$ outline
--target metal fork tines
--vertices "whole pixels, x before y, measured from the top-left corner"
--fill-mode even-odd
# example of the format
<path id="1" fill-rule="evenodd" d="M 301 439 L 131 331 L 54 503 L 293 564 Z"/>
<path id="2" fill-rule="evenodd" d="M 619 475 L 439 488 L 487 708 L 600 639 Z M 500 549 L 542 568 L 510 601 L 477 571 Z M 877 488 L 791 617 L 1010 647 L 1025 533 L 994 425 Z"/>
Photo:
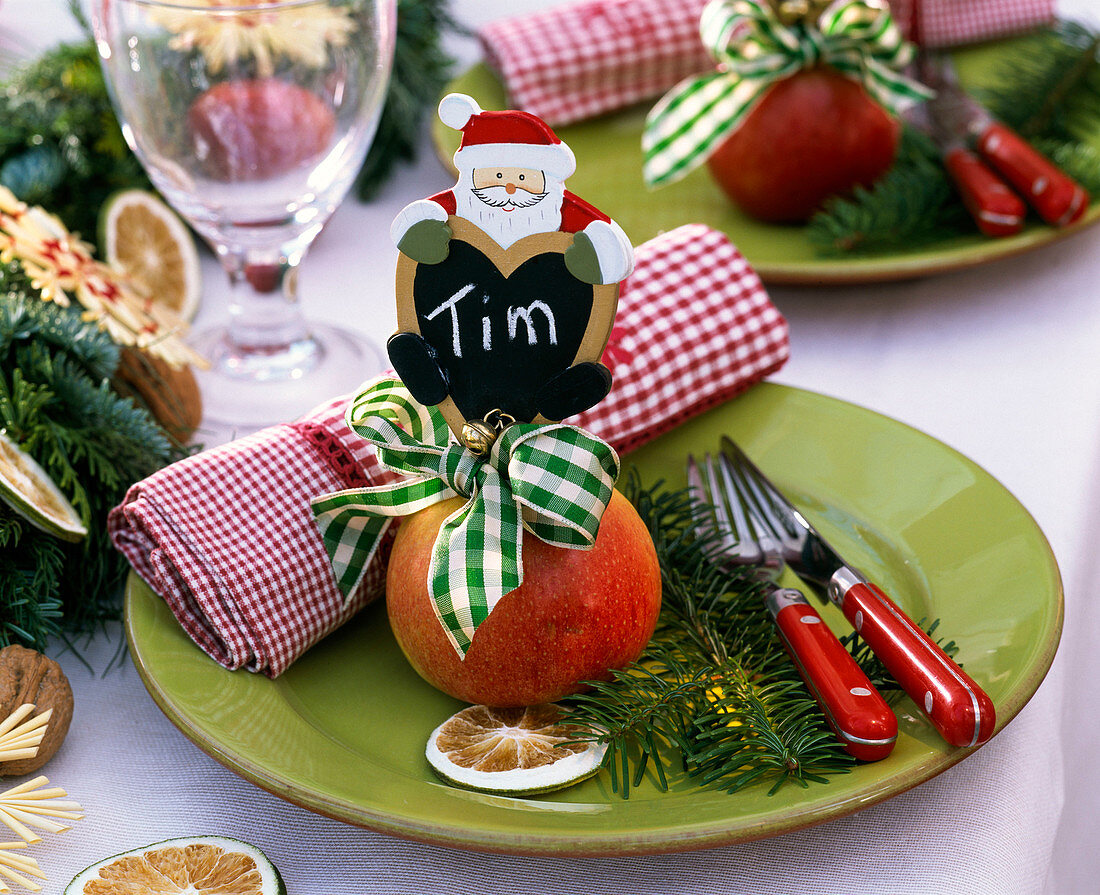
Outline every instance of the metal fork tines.
<path id="1" fill-rule="evenodd" d="M 765 586 L 765 604 L 773 618 L 785 648 L 846 751 L 861 760 L 872 761 L 888 756 L 898 735 L 896 717 L 860 668 L 800 591 L 777 584 L 784 566 L 782 555 L 782 536 L 759 514 L 758 499 L 743 485 L 728 458 L 713 459 L 708 453 L 700 464 L 690 455 L 687 462 L 687 479 L 696 499 L 707 508 L 709 519 L 696 524 L 700 535 L 718 537 L 713 561 L 734 566 L 752 567 Z"/>

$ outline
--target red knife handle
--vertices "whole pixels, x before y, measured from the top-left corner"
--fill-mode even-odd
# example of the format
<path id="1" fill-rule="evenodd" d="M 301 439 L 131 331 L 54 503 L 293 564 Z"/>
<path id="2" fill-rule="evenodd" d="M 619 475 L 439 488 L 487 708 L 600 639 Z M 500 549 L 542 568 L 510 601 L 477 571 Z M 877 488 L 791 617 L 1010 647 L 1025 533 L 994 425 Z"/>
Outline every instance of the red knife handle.
<path id="1" fill-rule="evenodd" d="M 849 568 L 843 567 L 832 576 L 829 587 L 829 598 L 840 607 L 846 617 L 902 688 L 930 720 L 947 742 L 955 746 L 970 747 L 986 742 L 992 735 L 995 727 L 995 709 L 988 695 L 877 587 Z"/>
<path id="2" fill-rule="evenodd" d="M 896 716 L 853 658 L 799 591 L 777 587 L 766 596 L 766 604 L 774 619 L 785 647 L 803 680 L 822 709 L 832 729 L 849 754 L 862 761 L 875 761 L 887 757 L 894 747 L 898 730 Z"/>
<path id="3" fill-rule="evenodd" d="M 984 163 L 972 152 L 962 147 L 955 147 L 944 155 L 944 164 L 960 193 L 964 203 L 982 233 L 991 237 L 1000 237 L 1016 234 L 1023 228 L 1027 210 L 1023 201 Z"/>
<path id="4" fill-rule="evenodd" d="M 977 148 L 982 157 L 1000 173 L 1032 206 L 1044 221 L 1055 226 L 1064 226 L 1078 221 L 1088 208 L 1088 196 L 1085 190 L 1011 130 L 997 121 L 987 126 L 978 139 Z"/>

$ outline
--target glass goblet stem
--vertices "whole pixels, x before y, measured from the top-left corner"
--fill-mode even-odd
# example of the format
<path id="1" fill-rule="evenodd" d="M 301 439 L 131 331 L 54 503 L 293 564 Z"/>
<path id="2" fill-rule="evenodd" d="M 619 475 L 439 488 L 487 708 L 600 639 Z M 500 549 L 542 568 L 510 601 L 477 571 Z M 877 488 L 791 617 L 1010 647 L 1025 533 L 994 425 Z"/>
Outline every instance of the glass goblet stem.
<path id="1" fill-rule="evenodd" d="M 230 292 L 228 306 L 229 322 L 224 338 L 224 347 L 235 359 L 226 373 L 250 379 L 260 378 L 269 379 L 287 378 L 305 372 L 316 362 L 319 349 L 308 328 L 298 300 L 298 271 L 305 249 L 270 253 L 219 248 L 219 259 L 229 278 Z M 288 355 L 289 367 L 273 361 L 278 355 Z"/>

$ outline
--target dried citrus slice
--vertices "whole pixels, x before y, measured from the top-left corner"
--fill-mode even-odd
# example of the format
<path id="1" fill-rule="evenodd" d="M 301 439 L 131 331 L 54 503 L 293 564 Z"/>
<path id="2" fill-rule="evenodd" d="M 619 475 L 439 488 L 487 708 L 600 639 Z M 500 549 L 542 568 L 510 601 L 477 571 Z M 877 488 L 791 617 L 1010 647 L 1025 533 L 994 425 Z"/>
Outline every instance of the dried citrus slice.
<path id="1" fill-rule="evenodd" d="M 108 262 L 126 272 L 147 294 L 154 302 L 164 305 L 186 320 L 191 320 L 196 313 L 201 295 L 201 271 L 198 253 L 190 231 L 174 211 L 153 193 L 138 189 L 119 191 L 107 199 L 100 213 L 99 230 L 100 245 Z"/>
<path id="2" fill-rule="evenodd" d="M 0 501 L 6 503 L 33 525 L 49 533 L 68 541 L 78 542 L 87 535 L 87 530 L 76 510 L 43 468 L 4 433 L 0 430 Z"/>
<path id="3" fill-rule="evenodd" d="M 218 836 L 201 836 L 166 840 L 105 859 L 81 871 L 65 889 L 65 895 L 203 895 L 286 895 L 286 889 L 278 870 L 258 848 L 240 841 Z"/>
<path id="4" fill-rule="evenodd" d="M 578 728 L 563 724 L 559 707 L 553 703 L 524 708 L 493 708 L 478 704 L 461 710 L 435 729 L 428 740 L 426 756 L 433 769 L 447 781 L 459 786 L 480 791 L 518 796 L 549 792 L 563 788 L 595 774 L 607 749 L 604 744 L 578 741 L 587 734 Z"/>

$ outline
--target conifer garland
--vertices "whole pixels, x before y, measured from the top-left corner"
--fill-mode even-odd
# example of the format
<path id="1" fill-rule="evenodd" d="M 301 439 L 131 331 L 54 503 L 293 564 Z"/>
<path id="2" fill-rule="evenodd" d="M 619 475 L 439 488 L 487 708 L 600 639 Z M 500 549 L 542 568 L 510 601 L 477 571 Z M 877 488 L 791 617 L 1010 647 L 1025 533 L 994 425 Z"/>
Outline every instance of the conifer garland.
<path id="1" fill-rule="evenodd" d="M 110 544 L 105 525 L 107 512 L 121 500 L 128 486 L 189 452 L 170 438 L 148 412 L 117 393 L 110 384 L 119 363 L 119 347 L 95 323 L 84 320 L 78 309 L 45 302 L 18 262 L 0 263 L 0 428 L 41 465 L 70 500 L 90 532 L 80 544 L 68 544 L 28 524 L 5 504 L 0 503 L 0 647 L 16 642 L 42 650 L 49 635 L 89 629 L 94 623 L 118 616 L 118 599 L 127 564 Z"/>

